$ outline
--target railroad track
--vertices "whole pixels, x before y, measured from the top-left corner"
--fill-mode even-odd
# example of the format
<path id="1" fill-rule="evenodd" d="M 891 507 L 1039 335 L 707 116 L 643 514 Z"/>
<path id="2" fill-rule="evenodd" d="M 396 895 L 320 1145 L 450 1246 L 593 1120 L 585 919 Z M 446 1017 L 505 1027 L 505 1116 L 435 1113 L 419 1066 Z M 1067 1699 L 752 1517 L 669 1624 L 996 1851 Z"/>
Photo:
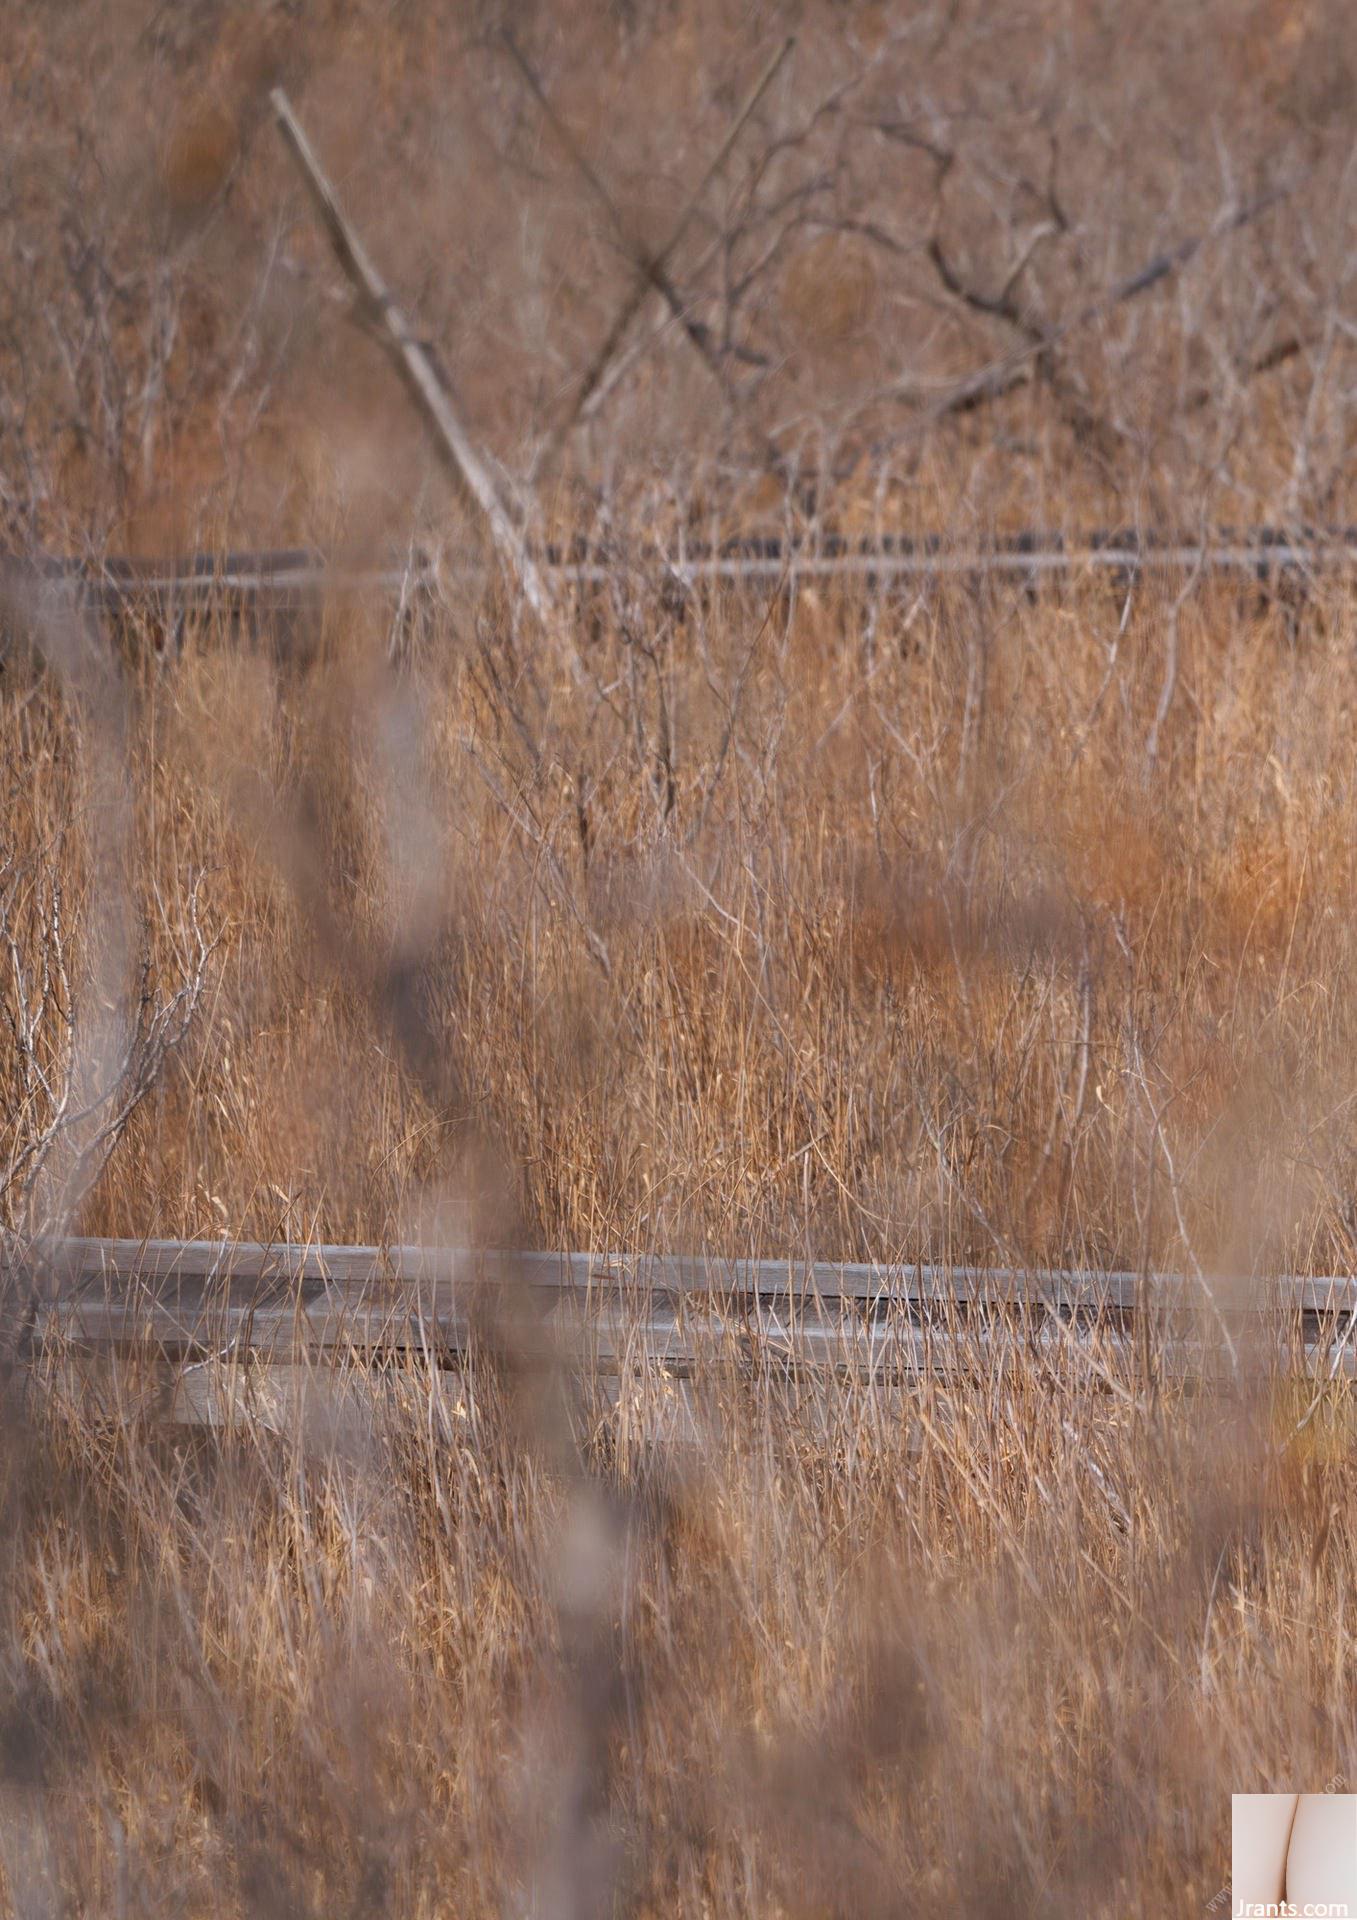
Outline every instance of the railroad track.
<path id="1" fill-rule="evenodd" d="M 650 1369 L 685 1378 L 717 1364 L 916 1378 L 989 1370 L 1011 1358 L 1086 1359 L 1095 1371 L 1150 1357 L 1163 1374 L 1195 1378 L 1261 1362 L 1312 1375 L 1354 1375 L 1357 1279 L 1284 1277 L 1241 1288 L 1173 1275 L 735 1260 L 700 1257 L 442 1251 L 429 1249 L 81 1239 L 56 1242 L 0 1257 L 0 1295 L 21 1307 L 30 1350 L 52 1340 L 69 1351 L 149 1357 L 187 1369 L 224 1356 L 282 1365 L 406 1355 L 458 1367 L 480 1342 L 506 1336 L 527 1351 L 582 1357 L 599 1373 L 620 1376 Z"/>

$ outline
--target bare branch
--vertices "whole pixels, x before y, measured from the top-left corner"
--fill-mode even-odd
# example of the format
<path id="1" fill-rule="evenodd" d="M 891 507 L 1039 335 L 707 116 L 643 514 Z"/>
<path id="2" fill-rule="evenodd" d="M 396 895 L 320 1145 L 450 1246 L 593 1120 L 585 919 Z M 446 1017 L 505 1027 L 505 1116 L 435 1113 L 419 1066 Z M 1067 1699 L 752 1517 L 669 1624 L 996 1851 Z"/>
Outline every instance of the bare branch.
<path id="1" fill-rule="evenodd" d="M 432 429 L 445 463 L 462 493 L 482 513 L 494 541 L 520 583 L 526 599 L 540 618 L 549 610 L 550 597 L 516 527 L 510 521 L 487 470 L 456 414 L 446 387 L 435 370 L 427 350 L 395 302 L 340 207 L 283 90 L 276 88 L 270 98 L 280 127 L 296 159 L 340 265 L 384 331 L 386 341 L 419 408 Z"/>

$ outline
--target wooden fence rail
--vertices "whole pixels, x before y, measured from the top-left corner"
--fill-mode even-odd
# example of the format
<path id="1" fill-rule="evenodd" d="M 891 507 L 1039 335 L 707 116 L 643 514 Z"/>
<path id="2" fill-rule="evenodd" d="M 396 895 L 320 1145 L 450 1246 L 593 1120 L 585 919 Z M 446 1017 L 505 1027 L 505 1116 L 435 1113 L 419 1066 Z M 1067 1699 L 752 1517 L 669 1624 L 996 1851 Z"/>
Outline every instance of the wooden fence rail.
<path id="1" fill-rule="evenodd" d="M 530 558 L 541 575 L 561 586 L 590 587 L 624 575 L 640 575 L 693 588 L 716 584 L 767 586 L 781 581 L 857 577 L 872 581 L 999 577 L 1031 582 L 1050 576 L 1102 573 L 1128 579 L 1151 572 L 1245 575 L 1263 581 L 1282 576 L 1301 577 L 1357 566 L 1357 527 L 1292 528 L 1220 529 L 1204 538 L 1171 531 L 1097 530 L 1076 536 L 1029 530 L 983 542 L 961 542 L 941 536 L 745 536 L 719 541 L 693 541 L 671 550 L 578 544 L 532 548 Z M 138 603 L 168 603 L 181 608 L 227 600 L 262 601 L 350 591 L 398 592 L 440 578 L 441 567 L 427 554 L 375 569 L 354 567 L 301 548 L 193 553 L 170 561 L 115 557 L 96 562 L 56 555 L 0 557 L 0 586 L 13 598 L 58 587 L 76 588 L 96 604 L 115 609 Z"/>
<path id="2" fill-rule="evenodd" d="M 1178 1375 L 1228 1370 L 1262 1355 L 1302 1372 L 1352 1375 L 1357 1277 L 1280 1277 L 1248 1284 L 1118 1272 L 732 1260 L 705 1256 L 556 1254 L 195 1241 L 67 1240 L 0 1256 L 0 1301 L 9 1300 L 31 1343 L 51 1334 L 89 1351 L 140 1352 L 185 1364 L 228 1353 L 294 1363 L 308 1357 L 417 1352 L 454 1365 L 488 1325 L 541 1329 L 614 1373 L 645 1363 L 686 1375 L 726 1352 L 770 1362 L 916 1375 L 992 1366 L 1008 1355 L 1055 1358 L 1072 1347 L 1105 1360 L 1152 1349 L 1161 1368 Z"/>

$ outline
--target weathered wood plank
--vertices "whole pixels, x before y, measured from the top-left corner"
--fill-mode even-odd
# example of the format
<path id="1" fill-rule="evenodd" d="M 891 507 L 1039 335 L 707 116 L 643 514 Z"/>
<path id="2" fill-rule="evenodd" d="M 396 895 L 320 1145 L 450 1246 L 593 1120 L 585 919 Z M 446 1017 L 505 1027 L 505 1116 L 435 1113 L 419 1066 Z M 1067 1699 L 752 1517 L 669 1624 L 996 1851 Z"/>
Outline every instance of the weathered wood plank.
<path id="1" fill-rule="evenodd" d="M 29 1334 L 87 1352 L 144 1356 L 186 1364 L 233 1355 L 289 1365 L 375 1355 L 418 1355 L 446 1367 L 489 1344 L 528 1364 L 582 1363 L 604 1377 L 660 1371 L 680 1378 L 719 1370 L 832 1371 L 885 1379 L 958 1380 L 1021 1364 L 1080 1365 L 1107 1384 L 1133 1373 L 1144 1350 L 1167 1379 L 1209 1379 L 1232 1372 L 1236 1353 L 1246 1367 L 1277 1365 L 1302 1373 L 1354 1374 L 1357 1280 L 1281 1277 L 1242 1294 L 1223 1285 L 1208 1299 L 1200 1282 L 1174 1276 L 763 1261 L 338 1246 L 66 1240 L 37 1250 L 25 1268 L 5 1273 L 17 1296 L 37 1303 Z"/>
<path id="2" fill-rule="evenodd" d="M 762 1315 L 739 1319 L 603 1310 L 495 1332 L 494 1345 L 520 1365 L 582 1365 L 606 1378 L 659 1372 L 677 1378 L 720 1374 L 831 1372 L 887 1380 L 927 1378 L 943 1383 L 1044 1363 L 1064 1376 L 1073 1364 L 1106 1380 L 1128 1377 L 1136 1362 L 1136 1336 L 1118 1328 L 1070 1329 L 1057 1323 L 932 1326 L 903 1321 L 804 1320 L 791 1326 Z M 482 1345 L 469 1318 L 446 1313 L 384 1312 L 352 1308 L 324 1315 L 225 1308 L 191 1321 L 160 1311 L 89 1303 L 44 1314 L 39 1330 L 79 1350 L 192 1363 L 248 1353 L 258 1364 L 299 1366 L 381 1354 L 425 1357 L 436 1366 L 456 1365 Z M 1354 1376 L 1351 1344 L 1322 1341 L 1278 1329 L 1275 1338 L 1245 1349 L 1251 1360 L 1301 1373 Z M 1229 1378 L 1231 1366 L 1223 1343 L 1201 1328 L 1193 1334 L 1158 1336 L 1152 1344 L 1156 1366 L 1165 1380 Z"/>
<path id="3" fill-rule="evenodd" d="M 350 1286 L 404 1290 L 425 1299 L 466 1297 L 478 1283 L 598 1296 L 623 1293 L 630 1297 L 709 1297 L 904 1303 L 920 1307 L 1028 1305 L 1069 1314 L 1130 1313 L 1148 1302 L 1155 1312 L 1216 1305 L 1223 1311 L 1259 1309 L 1326 1314 L 1357 1313 L 1357 1278 L 1349 1276 L 1290 1276 L 1211 1280 L 1209 1300 L 1202 1282 L 1188 1276 L 1088 1270 L 975 1268 L 922 1263 L 840 1263 L 671 1255 L 276 1244 L 218 1241 L 71 1239 L 37 1250 L 33 1274 L 49 1296 L 120 1285 L 187 1300 L 197 1289 L 266 1300 L 279 1291 Z"/>
<path id="4" fill-rule="evenodd" d="M 622 571 L 676 578 L 690 585 L 717 583 L 762 585 L 778 579 L 856 577 L 871 579 L 1005 576 L 1024 580 L 1083 573 L 1199 572 L 1253 575 L 1263 579 L 1290 574 L 1306 576 L 1357 564 L 1357 530 L 1343 526 L 1298 533 L 1261 526 L 1194 537 L 1163 531 L 1096 531 L 1070 537 L 1034 529 L 977 546 L 930 537 L 885 536 L 848 540 L 832 534 L 785 540 L 776 535 L 753 535 L 720 542 L 688 541 L 680 552 L 589 547 L 567 551 L 534 548 L 529 556 L 541 576 L 583 587 L 608 581 Z M 410 579 L 408 562 L 368 569 L 335 564 L 319 552 L 297 549 L 192 553 L 174 560 L 113 557 L 97 564 L 57 555 L 0 556 L 0 584 L 13 591 L 70 583 L 111 604 L 170 598 L 179 604 L 303 593 L 398 590 Z"/>

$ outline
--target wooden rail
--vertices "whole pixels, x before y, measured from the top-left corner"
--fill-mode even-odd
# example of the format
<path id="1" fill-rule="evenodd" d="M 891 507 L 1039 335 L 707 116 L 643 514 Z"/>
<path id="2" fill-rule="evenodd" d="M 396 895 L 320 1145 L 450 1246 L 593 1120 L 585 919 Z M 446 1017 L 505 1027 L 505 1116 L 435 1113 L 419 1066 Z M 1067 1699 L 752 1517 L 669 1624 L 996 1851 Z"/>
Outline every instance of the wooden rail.
<path id="1" fill-rule="evenodd" d="M 765 586 L 786 580 L 858 577 L 873 581 L 992 576 L 1031 581 L 1064 574 L 1103 573 L 1130 579 L 1144 572 L 1241 574 L 1263 580 L 1357 566 L 1357 528 L 1290 529 L 1262 526 L 1214 532 L 1204 539 L 1167 531 L 1098 530 L 1075 537 L 1029 530 L 980 544 L 942 537 L 745 536 L 723 541 L 695 541 L 672 550 L 582 545 L 538 547 L 529 556 L 540 574 L 562 586 L 589 587 L 632 572 L 694 588 L 719 583 Z M 368 591 L 396 592 L 438 578 L 439 567 L 426 555 L 400 565 L 371 568 L 348 567 L 308 548 L 194 553 L 171 561 L 116 557 L 97 562 L 62 556 L 0 557 L 0 585 L 13 596 L 65 585 L 110 609 L 157 601 L 183 608 L 223 601 L 288 601 L 325 592 Z"/>
<path id="2" fill-rule="evenodd" d="M 1173 1374 L 1218 1371 L 1240 1353 L 1281 1355 L 1300 1371 L 1353 1374 L 1352 1342 L 1357 1323 L 1357 1279 L 1283 1277 L 1244 1287 L 1172 1275 L 734 1260 L 666 1255 L 618 1256 L 214 1242 L 68 1240 L 0 1258 L 0 1296 L 25 1304 L 30 1339 L 54 1333 L 79 1347 L 110 1353 L 138 1351 L 185 1364 L 229 1352 L 285 1362 L 326 1355 L 416 1352 L 453 1365 L 505 1307 L 518 1334 L 540 1329 L 584 1351 L 606 1372 L 650 1362 L 682 1375 L 732 1350 L 772 1362 L 918 1375 L 993 1364 L 1008 1354 L 1055 1357 L 1072 1345 L 1109 1357 L 1150 1346 Z"/>

